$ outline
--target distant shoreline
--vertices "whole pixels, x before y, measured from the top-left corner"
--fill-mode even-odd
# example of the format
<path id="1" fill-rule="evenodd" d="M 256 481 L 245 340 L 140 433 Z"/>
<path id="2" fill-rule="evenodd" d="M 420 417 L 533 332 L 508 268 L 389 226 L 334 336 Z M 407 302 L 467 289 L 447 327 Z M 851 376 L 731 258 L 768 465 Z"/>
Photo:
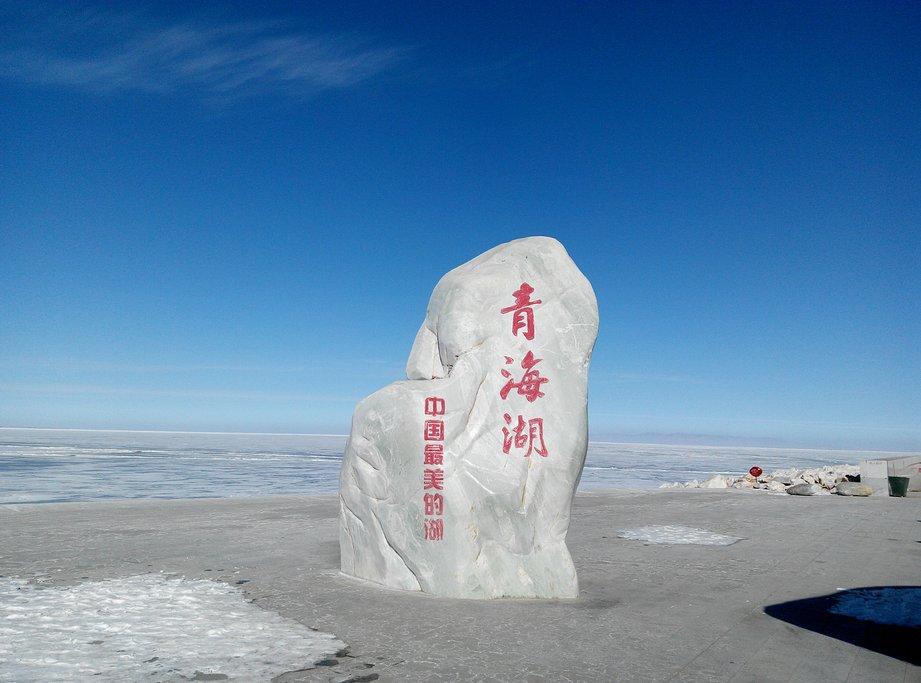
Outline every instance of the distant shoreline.
<path id="1" fill-rule="evenodd" d="M 725 450 L 752 449 L 778 451 L 863 453 L 904 453 L 908 454 L 921 453 L 921 449 L 840 448 L 823 447 L 785 446 L 771 446 L 736 444 L 685 443 L 644 441 L 614 441 L 589 438 L 589 443 L 622 446 L 662 446 L 680 448 L 703 448 Z M 0 431 L 65 432 L 88 433 L 180 434 L 184 435 L 271 436 L 298 437 L 348 438 L 348 434 L 297 432 L 254 432 L 131 429 L 64 428 L 0 426 Z"/>
<path id="2" fill-rule="evenodd" d="M 213 499 L 322 493 L 338 491 L 342 458 L 347 444 L 346 436 L 294 434 L 16 428 L 0 428 L 0 504 L 104 500 L 172 499 Z M 708 480 L 714 475 L 741 476 L 756 465 L 767 473 L 792 468 L 801 470 L 832 465 L 855 465 L 864 459 L 903 455 L 895 452 L 792 449 L 590 441 L 578 489 L 650 490 L 668 484 Z"/>

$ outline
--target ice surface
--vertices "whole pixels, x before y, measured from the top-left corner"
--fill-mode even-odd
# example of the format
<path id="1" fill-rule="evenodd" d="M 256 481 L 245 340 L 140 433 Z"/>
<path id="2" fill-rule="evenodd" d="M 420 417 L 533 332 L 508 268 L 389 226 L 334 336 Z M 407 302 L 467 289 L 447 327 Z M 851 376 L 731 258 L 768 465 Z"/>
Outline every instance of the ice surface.
<path id="1" fill-rule="evenodd" d="M 590 442 L 587 460 L 580 485 L 580 489 L 601 488 L 624 488 L 647 489 L 657 488 L 664 483 L 709 479 L 713 474 L 740 476 L 745 473 L 754 465 L 762 467 L 765 472 L 787 467 L 805 468 L 834 464 L 857 463 L 861 458 L 861 452 L 854 451 L 712 446 L 695 446 Z"/>
<path id="2" fill-rule="evenodd" d="M 194 677 L 197 672 L 225 675 L 233 679 L 267 680 L 285 671 L 305 668 L 345 647 L 334 635 L 319 632 L 245 601 L 241 591 L 225 584 L 206 580 L 171 579 L 160 575 L 140 575 L 127 578 L 85 583 L 64 587 L 38 587 L 19 579 L 0 578 L 0 681 L 77 680 L 129 680 L 170 681 Z"/>
<path id="3" fill-rule="evenodd" d="M 721 534 L 702 529 L 670 525 L 655 525 L 636 528 L 619 530 L 617 534 L 619 538 L 644 541 L 649 543 L 664 544 L 722 545 L 730 545 L 742 539 L 735 537 Z"/>
<path id="4" fill-rule="evenodd" d="M 862 620 L 883 624 L 911 627 L 921 627 L 921 587 L 885 587 L 884 588 L 860 589 L 849 591 L 839 596 L 835 605 L 830 608 L 830 612 Z"/>
<path id="5" fill-rule="evenodd" d="M 0 429 L 0 503 L 42 503 L 134 498 L 191 498 L 323 493 L 338 491 L 338 478 L 346 437 L 321 435 L 231 434 L 152 432 Z"/>
<path id="6" fill-rule="evenodd" d="M 336 492 L 346 436 L 58 430 L 33 430 L 0 428 L 0 504 L 84 501 L 123 498 L 193 498 Z M 606 488 L 653 489 L 664 483 L 706 479 L 713 473 L 740 475 L 756 463 L 767 472 L 786 467 L 813 467 L 835 463 L 854 463 L 869 457 L 884 457 L 880 453 L 786 449 L 691 446 L 590 442 L 579 489 Z"/>

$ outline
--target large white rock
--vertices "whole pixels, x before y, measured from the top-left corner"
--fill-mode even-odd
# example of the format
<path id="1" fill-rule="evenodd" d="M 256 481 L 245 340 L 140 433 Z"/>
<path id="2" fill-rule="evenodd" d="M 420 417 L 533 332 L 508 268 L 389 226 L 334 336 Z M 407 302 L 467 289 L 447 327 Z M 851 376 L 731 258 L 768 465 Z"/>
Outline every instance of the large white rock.
<path id="1" fill-rule="evenodd" d="M 342 467 L 340 487 L 340 542 L 343 573 L 392 587 L 454 597 L 576 597 L 578 590 L 576 573 L 565 542 L 572 499 L 583 468 L 587 444 L 587 386 L 589 361 L 599 322 L 594 290 L 557 240 L 534 236 L 501 245 L 446 274 L 436 286 L 407 363 L 407 380 L 395 382 L 358 403 Z"/>

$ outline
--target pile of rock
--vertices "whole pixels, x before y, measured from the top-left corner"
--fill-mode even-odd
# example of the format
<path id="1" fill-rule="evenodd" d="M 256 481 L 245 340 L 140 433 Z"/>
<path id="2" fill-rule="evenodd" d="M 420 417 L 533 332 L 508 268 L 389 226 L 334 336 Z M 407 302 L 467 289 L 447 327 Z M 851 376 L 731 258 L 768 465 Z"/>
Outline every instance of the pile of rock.
<path id="1" fill-rule="evenodd" d="M 798 495 L 816 495 L 836 493 L 847 496 L 867 496 L 872 494 L 872 489 L 868 486 L 859 483 L 859 467 L 855 465 L 833 465 L 818 468 L 800 469 L 793 468 L 776 470 L 769 474 L 765 473 L 755 476 L 749 473 L 742 476 L 715 474 L 705 480 L 694 480 L 684 483 L 665 483 L 659 488 L 744 489 Z"/>

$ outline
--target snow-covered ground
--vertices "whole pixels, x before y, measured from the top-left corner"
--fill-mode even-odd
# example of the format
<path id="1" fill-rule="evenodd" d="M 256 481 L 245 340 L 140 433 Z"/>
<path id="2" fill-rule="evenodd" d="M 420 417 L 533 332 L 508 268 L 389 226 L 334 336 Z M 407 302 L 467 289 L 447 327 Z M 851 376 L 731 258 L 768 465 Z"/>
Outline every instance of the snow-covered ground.
<path id="1" fill-rule="evenodd" d="M 241 590 L 214 581 L 179 579 L 153 574 L 59 587 L 40 587 L 21 579 L 0 578 L 0 681 L 103 680 L 180 680 L 219 674 L 238 680 L 268 680 L 282 672 L 305 668 L 345 647 L 331 634 L 319 632 L 245 601 Z"/>
<path id="2" fill-rule="evenodd" d="M 0 504 L 81 501 L 121 498 L 189 498 L 321 493 L 337 491 L 341 458 L 346 440 L 345 436 L 55 430 L 6 429 L 0 429 Z M 804 467 L 856 462 L 870 455 L 866 452 L 609 443 L 591 442 L 580 488 L 652 488 L 665 483 L 705 479 L 714 473 L 740 475 L 756 464 L 768 472 L 779 468 Z"/>

